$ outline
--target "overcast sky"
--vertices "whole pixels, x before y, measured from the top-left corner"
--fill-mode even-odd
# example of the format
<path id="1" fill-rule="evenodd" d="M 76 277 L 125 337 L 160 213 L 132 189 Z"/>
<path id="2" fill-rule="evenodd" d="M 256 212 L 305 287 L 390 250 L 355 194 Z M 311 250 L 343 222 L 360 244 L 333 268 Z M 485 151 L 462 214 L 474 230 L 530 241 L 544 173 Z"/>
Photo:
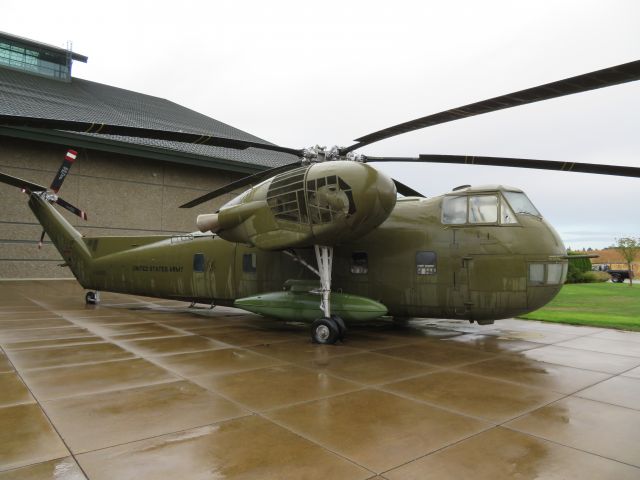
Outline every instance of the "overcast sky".
<path id="1" fill-rule="evenodd" d="M 74 63 L 74 76 L 166 98 L 278 144 L 297 148 L 313 145 L 350 145 L 354 138 L 400 122 L 502 94 L 640 59 L 640 2 L 633 0 L 582 1 L 330 1 L 106 1 L 3 1 L 0 30 L 63 47 L 72 40 L 74 51 L 89 56 L 88 64 Z M 427 153 L 505 156 L 640 166 L 640 81 L 452 122 L 366 146 L 361 153 L 376 155 L 410 156 Z M 522 187 L 571 248 L 602 247 L 612 244 L 617 236 L 640 236 L 640 179 L 495 167 L 388 164 L 378 167 L 430 197 L 462 184 L 504 184 Z"/>

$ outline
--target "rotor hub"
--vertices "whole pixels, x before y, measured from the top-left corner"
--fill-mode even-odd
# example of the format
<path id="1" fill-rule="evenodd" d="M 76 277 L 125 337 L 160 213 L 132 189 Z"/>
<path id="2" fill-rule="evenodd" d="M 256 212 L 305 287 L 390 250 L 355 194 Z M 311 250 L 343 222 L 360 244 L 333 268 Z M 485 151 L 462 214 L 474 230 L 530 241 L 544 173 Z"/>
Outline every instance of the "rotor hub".
<path id="1" fill-rule="evenodd" d="M 346 161 L 354 161 L 362 163 L 366 162 L 366 156 L 352 152 L 344 154 L 340 153 L 345 149 L 336 145 L 329 147 L 328 147 L 318 145 L 303 149 L 302 160 L 303 164 L 322 163 L 322 162 L 339 160 Z"/>

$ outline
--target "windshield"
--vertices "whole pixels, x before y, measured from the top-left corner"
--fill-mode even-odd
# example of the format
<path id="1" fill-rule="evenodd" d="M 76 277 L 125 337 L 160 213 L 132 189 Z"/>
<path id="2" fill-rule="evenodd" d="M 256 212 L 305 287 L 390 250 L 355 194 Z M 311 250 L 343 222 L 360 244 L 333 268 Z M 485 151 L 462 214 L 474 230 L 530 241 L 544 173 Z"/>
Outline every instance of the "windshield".
<path id="1" fill-rule="evenodd" d="M 517 214 L 527 214 L 536 216 L 541 217 L 541 215 L 525 194 L 520 192 L 502 191 L 503 194 L 513 209 Z"/>

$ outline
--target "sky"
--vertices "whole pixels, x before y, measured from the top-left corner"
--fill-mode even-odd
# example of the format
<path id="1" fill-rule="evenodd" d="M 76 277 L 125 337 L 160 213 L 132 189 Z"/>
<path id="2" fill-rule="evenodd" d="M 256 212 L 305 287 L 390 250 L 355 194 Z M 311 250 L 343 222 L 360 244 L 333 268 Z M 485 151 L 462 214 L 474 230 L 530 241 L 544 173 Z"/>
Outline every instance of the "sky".
<path id="1" fill-rule="evenodd" d="M 63 47 L 71 41 L 73 50 L 90 58 L 87 64 L 74 62 L 74 76 L 165 98 L 283 146 L 298 148 L 316 145 L 351 145 L 354 138 L 401 122 L 506 93 L 640 59 L 640 2 L 635 0 L 475 1 L 336 1 L 308 2 L 288 0 L 182 1 L 57 1 L 3 0 L 0 27 L 3 31 Z M 413 132 L 364 147 L 360 154 L 413 157 L 421 153 L 499 156 L 640 166 L 640 81 L 469 118 Z M 640 179 L 524 169 L 450 165 L 383 164 L 377 167 L 428 196 L 443 194 L 459 185 L 504 184 L 522 188 L 559 232 L 566 245 L 575 249 L 607 247 L 623 236 L 640 237 Z"/>

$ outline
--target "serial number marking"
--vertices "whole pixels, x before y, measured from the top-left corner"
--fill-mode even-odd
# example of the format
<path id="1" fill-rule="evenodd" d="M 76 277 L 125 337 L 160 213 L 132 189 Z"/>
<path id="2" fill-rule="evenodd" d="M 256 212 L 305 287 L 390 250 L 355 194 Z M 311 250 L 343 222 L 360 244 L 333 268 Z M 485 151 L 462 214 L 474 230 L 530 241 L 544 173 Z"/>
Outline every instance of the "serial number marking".
<path id="1" fill-rule="evenodd" d="M 150 272 L 173 273 L 178 273 L 183 271 L 184 266 L 179 266 L 171 265 L 173 266 L 161 265 L 134 265 L 132 268 L 134 272 Z"/>

